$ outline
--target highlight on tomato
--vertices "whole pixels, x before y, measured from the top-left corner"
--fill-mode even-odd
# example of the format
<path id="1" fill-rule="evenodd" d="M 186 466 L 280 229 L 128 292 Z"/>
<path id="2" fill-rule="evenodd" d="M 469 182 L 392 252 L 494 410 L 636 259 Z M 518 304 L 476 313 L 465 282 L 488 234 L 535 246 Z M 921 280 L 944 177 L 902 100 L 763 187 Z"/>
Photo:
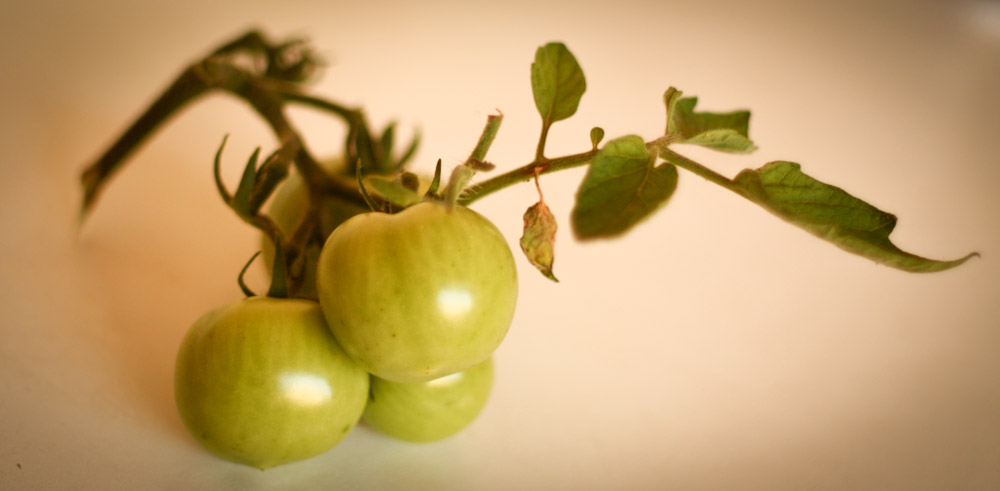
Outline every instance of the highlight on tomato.
<path id="1" fill-rule="evenodd" d="M 449 207 L 439 201 L 425 201 L 393 214 L 374 212 L 358 215 L 347 220 L 330 235 L 320 254 L 317 275 L 319 301 L 328 324 L 343 349 L 374 376 L 396 382 L 422 382 L 467 369 L 486 360 L 504 339 L 513 317 L 517 296 L 517 275 L 513 257 L 505 239 L 492 223 L 477 213 L 462 206 Z"/>
<path id="2" fill-rule="evenodd" d="M 326 325 L 318 304 L 308 300 L 253 297 L 211 311 L 197 321 L 185 336 L 178 353 L 175 371 L 175 397 L 181 419 L 197 441 L 217 456 L 230 461 L 264 469 L 316 456 L 335 446 L 358 422 L 368 397 L 369 377 L 366 371 L 342 351 Z"/>

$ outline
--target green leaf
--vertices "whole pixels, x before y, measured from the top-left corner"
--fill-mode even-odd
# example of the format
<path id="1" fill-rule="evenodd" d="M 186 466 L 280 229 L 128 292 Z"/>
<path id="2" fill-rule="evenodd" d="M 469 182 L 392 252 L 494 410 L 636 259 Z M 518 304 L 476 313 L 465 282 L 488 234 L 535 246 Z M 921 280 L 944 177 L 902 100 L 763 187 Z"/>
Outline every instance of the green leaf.
<path id="1" fill-rule="evenodd" d="M 755 170 L 744 170 L 735 178 L 734 182 L 742 194 L 774 214 L 849 252 L 863 256 L 891 267 L 911 272 L 935 272 L 958 266 L 977 254 L 973 253 L 959 259 L 942 261 L 924 258 L 902 251 L 888 239 L 896 223 L 896 216 L 880 210 L 837 187 L 823 183 L 801 172 L 799 164 L 777 160 Z"/>
<path id="2" fill-rule="evenodd" d="M 677 184 L 677 171 L 674 165 L 667 163 L 655 166 L 655 156 L 650 154 L 640 137 L 632 135 L 610 141 L 596 154 L 576 195 L 576 203 L 571 216 L 574 233 L 580 240 L 615 237 L 622 234 L 647 217 L 664 204 L 674 192 Z"/>
<path id="3" fill-rule="evenodd" d="M 556 220 L 544 201 L 540 201 L 527 209 L 523 217 L 524 223 L 523 234 L 519 242 L 522 250 L 529 261 L 545 276 L 553 281 L 558 282 L 557 278 L 553 275 L 554 250 L 555 237 L 557 229 Z"/>
<path id="4" fill-rule="evenodd" d="M 750 112 L 743 110 L 726 113 L 694 112 L 697 101 L 696 97 L 681 98 L 681 92 L 671 87 L 664 95 L 668 118 L 667 129 L 667 136 L 675 138 L 676 142 L 700 145 L 714 150 L 731 153 L 751 153 L 757 148 L 748 137 L 748 129 Z"/>
<path id="5" fill-rule="evenodd" d="M 682 92 L 673 87 L 669 87 L 667 91 L 664 94 L 664 102 L 666 109 L 666 114 L 667 126 L 665 131 L 665 135 L 679 135 L 680 131 L 677 126 L 677 123 L 672 116 L 674 114 L 677 101 L 681 98 Z"/>
<path id="6" fill-rule="evenodd" d="M 586 84 L 583 72 L 574 56 L 563 43 L 549 43 L 537 49 L 531 69 L 531 77 L 532 89 L 536 106 L 546 126 L 554 122 L 566 119 L 575 114 L 579 103 L 586 88 Z"/>
<path id="7" fill-rule="evenodd" d="M 246 298 L 250 298 L 256 296 L 256 295 L 248 286 L 245 282 L 244 278 L 246 273 L 250 266 L 253 262 L 261 253 L 261 251 L 257 251 L 245 264 L 241 270 L 237 278 L 237 282 L 240 288 L 244 294 Z"/>
<path id="8" fill-rule="evenodd" d="M 226 143 L 228 139 L 228 134 L 224 136 L 224 137 L 214 157 L 213 164 L 213 176 L 216 187 L 222 199 L 227 206 L 231 206 L 232 198 L 221 179 L 221 156 Z"/>
<path id="9" fill-rule="evenodd" d="M 281 240 L 274 240 L 274 261 L 272 265 L 272 277 L 271 282 L 267 296 L 275 298 L 288 298 L 288 292 L 286 260 L 282 245 Z"/>
<path id="10" fill-rule="evenodd" d="M 439 198 L 438 191 L 440 185 L 442 172 L 442 160 L 438 159 L 432 181 L 426 192 L 424 196 L 426 198 Z"/>
<path id="11" fill-rule="evenodd" d="M 392 204 L 404 208 L 418 202 L 421 198 L 419 194 L 415 191 L 406 187 L 404 183 L 399 179 L 380 176 L 368 176 L 365 180 L 365 184 L 376 192 Z"/>

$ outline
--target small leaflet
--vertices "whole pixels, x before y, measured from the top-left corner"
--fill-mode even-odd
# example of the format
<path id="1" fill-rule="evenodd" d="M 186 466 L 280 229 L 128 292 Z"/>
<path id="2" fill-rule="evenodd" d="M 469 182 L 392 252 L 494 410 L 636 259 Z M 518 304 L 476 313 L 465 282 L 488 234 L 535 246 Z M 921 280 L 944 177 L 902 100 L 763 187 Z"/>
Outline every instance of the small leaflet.
<path id="1" fill-rule="evenodd" d="M 597 127 L 593 127 L 590 132 L 590 137 L 593 149 L 596 150 L 599 146 L 605 135 L 603 128 Z"/>
<path id="2" fill-rule="evenodd" d="M 553 42 L 541 47 L 536 51 L 535 60 L 531 66 L 531 81 L 533 94 L 537 109 L 546 125 L 571 117 L 576 111 L 586 87 L 585 77 L 576 59 L 563 43 Z"/>

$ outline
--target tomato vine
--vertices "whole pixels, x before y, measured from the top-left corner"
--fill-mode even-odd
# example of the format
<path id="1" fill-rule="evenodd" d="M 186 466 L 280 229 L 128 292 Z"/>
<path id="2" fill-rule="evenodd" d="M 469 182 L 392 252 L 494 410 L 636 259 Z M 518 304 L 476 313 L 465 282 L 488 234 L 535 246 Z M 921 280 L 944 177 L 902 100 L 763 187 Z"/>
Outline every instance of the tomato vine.
<path id="1" fill-rule="evenodd" d="M 742 171 L 732 180 L 674 151 L 674 144 L 690 144 L 730 153 L 750 153 L 756 149 L 748 134 L 750 112 L 743 110 L 723 113 L 695 112 L 697 100 L 670 86 L 664 94 L 666 121 L 664 135 L 647 142 L 635 136 L 618 137 L 600 146 L 605 132 L 597 126 L 590 132 L 591 149 L 550 159 L 544 155 L 550 126 L 574 115 L 587 85 L 575 56 L 561 43 L 550 43 L 538 48 L 531 70 L 532 91 L 543 122 L 533 161 L 467 187 L 473 173 L 493 167 L 484 159 L 503 117 L 491 115 L 481 138 L 465 165 L 457 167 L 444 190 L 439 192 L 440 166 L 432 189 L 425 195 L 466 207 L 481 198 L 540 175 L 581 166 L 588 168 L 571 217 L 574 236 L 583 241 L 617 236 L 627 232 L 669 201 L 678 182 L 678 167 L 743 196 L 781 218 L 845 250 L 904 271 L 917 272 L 941 271 L 961 264 L 978 253 L 951 260 L 927 259 L 898 249 L 888 238 L 897 219 L 840 189 L 804 174 L 798 164 L 780 161 Z M 298 38 L 273 44 L 259 31 L 250 31 L 213 50 L 206 57 L 191 64 L 81 176 L 84 191 L 81 219 L 92 210 L 104 186 L 136 147 L 181 108 L 209 92 L 221 90 L 239 97 L 267 122 L 278 138 L 280 147 L 257 166 L 258 152 L 251 157 L 235 194 L 230 196 L 215 172 L 222 199 L 241 217 L 273 240 L 283 253 L 291 296 L 303 289 L 304 251 L 310 244 L 321 244 L 325 237 L 319 224 L 323 198 L 330 196 L 379 209 L 398 210 L 416 202 L 413 176 L 404 170 L 419 142 L 418 135 L 395 158 L 395 123 L 376 133 L 370 126 L 362 110 L 306 93 L 302 85 L 322 65 L 306 42 Z M 349 127 L 344 150 L 345 172 L 325 172 L 284 112 L 288 104 L 308 105 L 340 119 Z M 293 168 L 303 176 L 309 198 L 304 220 L 286 237 L 260 208 Z M 551 279 L 555 218 L 525 213 L 525 237 L 547 237 L 544 241 L 521 239 L 528 259 Z M 388 176 L 378 182 L 363 180 L 371 176 Z M 374 192 L 366 193 L 366 182 L 372 182 Z M 221 148 L 214 163 L 218 168 Z"/>
<path id="2" fill-rule="evenodd" d="M 363 111 L 305 93 L 304 84 L 321 64 L 304 40 L 274 42 L 252 30 L 220 46 L 187 68 L 80 177 L 84 189 L 81 220 L 93 209 L 104 187 L 137 147 L 180 109 L 212 91 L 225 91 L 245 101 L 278 136 L 278 148 L 263 158 L 259 148 L 249 157 L 233 193 L 222 180 L 220 169 L 226 137 L 214 155 L 213 175 L 220 198 L 241 220 L 262 231 L 264 257 L 273 256 L 271 286 L 266 296 L 248 299 L 211 311 L 196 322 L 181 345 L 176 366 L 175 395 L 182 419 L 198 441 L 221 458 L 263 468 L 309 458 L 337 444 L 363 415 L 373 427 L 403 440 L 429 441 L 447 437 L 468 425 L 484 406 L 493 381 L 492 353 L 502 342 L 513 319 L 518 289 L 517 268 L 505 238 L 488 219 L 465 207 L 485 196 L 533 179 L 539 199 L 523 213 L 524 232 L 518 244 L 531 264 L 552 281 L 557 224 L 543 197 L 540 175 L 586 165 L 570 218 L 574 237 L 583 241 L 621 236 L 670 202 L 682 169 L 742 196 L 780 218 L 852 253 L 907 272 L 934 272 L 956 267 L 978 253 L 951 260 L 931 260 L 900 250 L 889 239 L 897 217 L 802 172 L 799 163 L 777 161 L 742 171 L 731 179 L 676 152 L 675 145 L 696 145 L 723 152 L 749 154 L 757 148 L 749 136 L 750 111 L 696 112 L 697 100 L 670 86 L 663 94 L 666 120 L 663 134 L 649 141 L 632 134 L 605 141 L 602 127 L 591 128 L 589 150 L 547 158 L 546 143 L 551 125 L 575 115 L 587 82 L 575 57 L 563 43 L 549 43 L 537 49 L 530 73 L 535 105 L 541 118 L 541 130 L 532 161 L 470 186 L 474 174 L 496 167 L 485 159 L 504 117 L 491 114 L 470 156 L 444 180 L 439 159 L 431 180 L 405 170 L 419 143 L 419 135 L 397 149 L 394 123 L 374 132 Z M 322 161 L 315 157 L 284 111 L 289 104 L 312 106 L 344 121 L 348 130 L 342 158 Z M 257 252 L 239 273 L 238 284 L 247 297 L 255 297 L 242 278 Z M 395 214 L 365 213 L 368 209 Z"/>

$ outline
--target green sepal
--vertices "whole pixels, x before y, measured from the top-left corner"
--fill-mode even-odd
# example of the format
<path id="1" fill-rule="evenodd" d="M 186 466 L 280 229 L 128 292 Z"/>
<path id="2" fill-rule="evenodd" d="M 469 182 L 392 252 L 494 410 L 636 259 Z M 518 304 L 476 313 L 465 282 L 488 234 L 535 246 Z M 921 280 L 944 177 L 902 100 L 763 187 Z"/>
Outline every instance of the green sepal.
<path id="1" fill-rule="evenodd" d="M 257 147 L 249 159 L 245 167 L 238 186 L 230 205 L 237 215 L 244 219 L 250 216 L 250 204 L 256 178 L 256 167 L 261 147 Z"/>
<path id="2" fill-rule="evenodd" d="M 442 168 L 442 160 L 438 158 L 435 168 L 433 179 L 424 196 L 427 199 L 439 199 L 440 197 L 438 191 L 441 182 Z"/>
<path id="3" fill-rule="evenodd" d="M 286 260 L 282 245 L 280 238 L 274 238 L 277 240 L 271 240 L 274 244 L 274 260 L 272 267 L 271 283 L 267 295 L 268 297 L 279 298 L 288 298 L 288 288 Z"/>
<path id="4" fill-rule="evenodd" d="M 371 175 L 364 179 L 365 183 L 372 189 L 392 204 L 402 208 L 404 208 L 420 201 L 420 195 L 415 191 L 406 187 L 400 179 L 384 176 Z"/>
<path id="5" fill-rule="evenodd" d="M 461 194 L 476 172 L 474 167 L 466 163 L 455 167 L 452 172 L 443 193 L 443 199 L 447 208 L 450 210 L 454 208 Z"/>
<path id="6" fill-rule="evenodd" d="M 232 198 L 225 186 L 221 177 L 221 156 L 228 139 L 228 134 L 225 135 L 216 152 L 213 161 L 213 176 L 217 190 L 226 206 L 231 206 Z"/>
<path id="7" fill-rule="evenodd" d="M 257 251 L 245 264 L 238 275 L 237 282 L 241 290 L 247 299 L 256 296 L 257 296 L 248 286 L 245 282 L 244 278 L 246 273 L 250 266 L 253 262 L 263 251 Z"/>

